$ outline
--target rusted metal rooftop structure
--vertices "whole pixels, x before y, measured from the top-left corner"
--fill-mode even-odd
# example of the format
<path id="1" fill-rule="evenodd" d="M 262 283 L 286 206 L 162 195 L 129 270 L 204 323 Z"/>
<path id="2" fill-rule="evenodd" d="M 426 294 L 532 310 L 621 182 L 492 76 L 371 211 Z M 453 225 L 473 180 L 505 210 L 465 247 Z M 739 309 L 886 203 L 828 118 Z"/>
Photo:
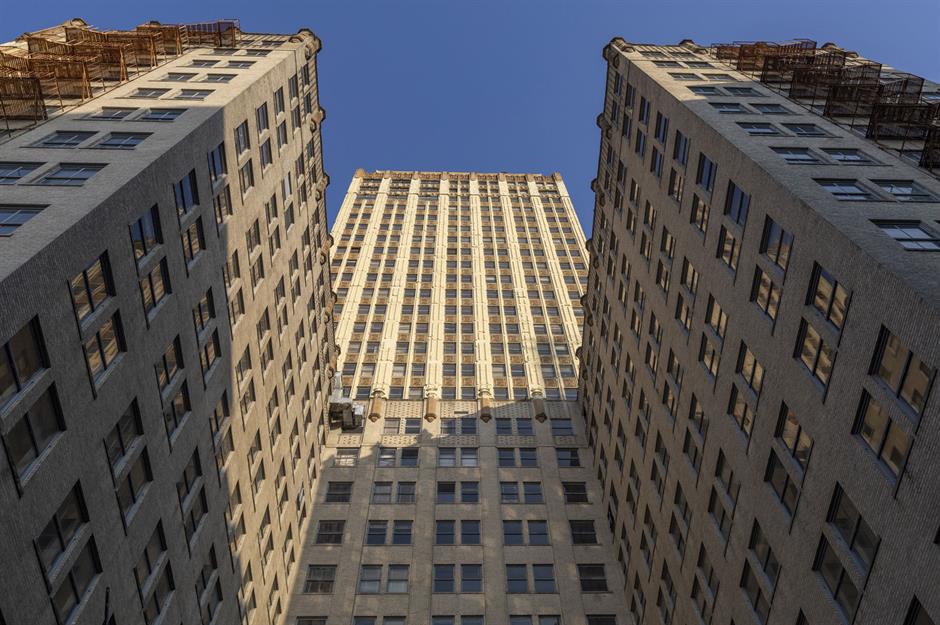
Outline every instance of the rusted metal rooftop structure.
<path id="1" fill-rule="evenodd" d="M 98 30 L 80 19 L 73 19 L 57 26 L 25 33 L 12 42 L 0 45 L 0 132 L 26 127 L 46 119 L 57 111 L 83 102 L 193 48 L 206 47 L 235 47 L 243 36 L 238 20 L 228 19 L 192 24 L 164 24 L 154 21 L 138 26 L 132 30 Z"/>
<path id="2" fill-rule="evenodd" d="M 940 91 L 937 86 L 916 75 L 897 71 L 828 43 L 820 46 L 813 40 L 800 39 L 787 42 L 740 42 L 714 45 L 711 50 L 715 57 L 797 103 L 876 142 L 879 146 L 916 162 L 918 166 L 940 175 Z"/>

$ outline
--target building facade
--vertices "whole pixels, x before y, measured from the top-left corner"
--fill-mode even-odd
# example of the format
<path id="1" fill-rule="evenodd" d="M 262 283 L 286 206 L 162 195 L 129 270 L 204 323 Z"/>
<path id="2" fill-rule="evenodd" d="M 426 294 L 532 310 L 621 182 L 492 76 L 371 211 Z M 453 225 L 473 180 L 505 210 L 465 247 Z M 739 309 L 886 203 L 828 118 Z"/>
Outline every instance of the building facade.
<path id="1" fill-rule="evenodd" d="M 329 433 L 312 523 L 300 556 L 303 573 L 294 580 L 288 622 L 300 625 L 602 625 L 627 624 L 620 569 L 612 553 L 612 536 L 598 504 L 599 495 L 576 402 L 581 306 L 587 267 L 583 236 L 561 176 L 422 172 L 356 172 L 333 228 L 335 243 L 332 270 L 337 297 L 334 313 L 343 393 L 363 408 L 362 428 Z"/>
<path id="2" fill-rule="evenodd" d="M 937 181 L 940 97 L 938 85 L 868 60 L 830 44 L 820 47 L 809 41 L 703 47 L 687 40 L 675 46 L 639 45 L 615 39 L 604 50 L 607 68 L 593 229 L 581 381 L 584 418 L 620 552 L 627 554 L 626 602 L 636 622 L 809 625 L 828 623 L 931 625 L 940 621 L 940 485 L 935 478 L 940 461 L 936 371 L 940 363 L 940 185 Z"/>
<path id="3" fill-rule="evenodd" d="M 312 501 L 333 358 L 328 263 L 330 240 L 326 224 L 316 63 L 319 41 L 306 29 L 294 35 L 244 33 L 234 21 L 187 25 L 146 24 L 132 31 L 100 31 L 77 20 L 23 36 L 0 48 L 0 403 L 3 461 L 0 468 L 0 624 L 280 623 Z"/>

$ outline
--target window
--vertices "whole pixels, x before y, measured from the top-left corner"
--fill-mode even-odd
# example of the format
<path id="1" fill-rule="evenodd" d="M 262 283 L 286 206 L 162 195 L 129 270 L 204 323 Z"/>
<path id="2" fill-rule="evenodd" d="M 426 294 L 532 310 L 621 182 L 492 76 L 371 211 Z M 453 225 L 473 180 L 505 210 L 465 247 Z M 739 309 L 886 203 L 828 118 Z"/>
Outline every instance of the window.
<path id="1" fill-rule="evenodd" d="M 796 124 L 790 123 L 782 125 L 796 136 L 805 137 L 820 137 L 829 136 L 825 131 L 814 124 Z"/>
<path id="2" fill-rule="evenodd" d="M 373 482 L 372 499 L 372 503 L 391 503 L 392 497 L 392 490 L 393 482 Z"/>
<path id="3" fill-rule="evenodd" d="M 121 132 L 112 132 L 103 139 L 92 146 L 99 149 L 114 149 L 129 150 L 133 149 L 151 135 L 147 133 Z"/>
<path id="4" fill-rule="evenodd" d="M 696 177 L 696 183 L 702 188 L 709 193 L 713 191 L 717 170 L 717 166 L 713 161 L 703 154 L 700 154 Z"/>
<path id="5" fill-rule="evenodd" d="M 771 123 L 752 122 L 737 122 L 737 125 L 744 130 L 751 136 L 776 136 L 781 134 L 779 130 Z"/>
<path id="6" fill-rule="evenodd" d="M 58 131 L 50 135 L 31 145 L 34 147 L 57 148 L 73 148 L 79 145 L 96 134 L 95 132 L 75 131 Z"/>
<path id="7" fill-rule="evenodd" d="M 192 100 L 203 100 L 214 92 L 212 90 L 202 89 L 182 89 L 175 97 L 175 99 Z"/>
<path id="8" fill-rule="evenodd" d="M 335 466 L 348 467 L 353 467 L 357 464 L 359 453 L 359 447 L 354 448 L 337 448 L 334 463 Z"/>
<path id="9" fill-rule="evenodd" d="M 676 130 L 674 143 L 673 158 L 681 164 L 686 165 L 688 161 L 688 157 L 690 148 L 690 140 L 681 133 L 680 131 Z"/>
<path id="10" fill-rule="evenodd" d="M 589 503 L 586 486 L 586 484 L 582 482 L 563 482 L 563 489 L 566 503 Z"/>
<path id="11" fill-rule="evenodd" d="M 820 541 L 814 566 L 814 570 L 819 574 L 822 581 L 831 594 L 836 603 L 846 617 L 851 619 L 858 604 L 860 593 L 832 547 L 824 535 Z"/>
<path id="12" fill-rule="evenodd" d="M 60 413 L 58 400 L 53 387 L 49 387 L 43 394 L 11 428 L 3 438 L 9 458 L 21 478 L 26 475 L 33 464 L 65 428 Z"/>
<path id="13" fill-rule="evenodd" d="M 460 593 L 477 593 L 482 592 L 483 581 L 482 564 L 460 564 Z"/>
<path id="14" fill-rule="evenodd" d="M 764 479 L 769 484 L 788 513 L 791 515 L 795 512 L 796 506 L 800 493 L 800 484 L 792 479 L 783 462 L 778 455 L 776 450 L 772 450 L 768 459 L 768 465 L 766 470 Z"/>
<path id="15" fill-rule="evenodd" d="M 393 529 L 392 544 L 397 545 L 410 545 L 412 541 L 412 530 L 413 522 L 410 520 L 397 520 L 393 522 Z"/>
<path id="16" fill-rule="evenodd" d="M 903 625 L 934 625 L 934 622 L 926 611 L 919 602 L 915 596 L 911 601 L 906 618 L 903 623 Z"/>
<path id="17" fill-rule="evenodd" d="M 328 483 L 328 487 L 325 499 L 325 503 L 349 503 L 350 501 L 352 488 L 352 482 L 334 482 L 332 481 Z"/>
<path id="18" fill-rule="evenodd" d="M 104 168 L 105 164 L 86 164 L 64 163 L 57 166 L 36 181 L 36 184 L 51 186 L 81 186 L 96 173 Z"/>
<path id="19" fill-rule="evenodd" d="M 369 520 L 367 526 L 367 532 L 365 544 L 370 545 L 382 545 L 386 544 L 387 529 L 388 521 L 384 520 Z"/>
<path id="20" fill-rule="evenodd" d="M 250 158 L 239 170 L 239 181 L 241 194 L 243 197 L 254 187 L 254 178 L 252 160 Z"/>
<path id="21" fill-rule="evenodd" d="M 336 566 L 322 565 L 310 565 L 307 574 L 304 585 L 304 593 L 309 593 L 330 594 L 333 592 Z"/>
<path id="22" fill-rule="evenodd" d="M 142 301 L 145 312 L 149 314 L 158 305 L 162 302 L 164 298 L 170 291 L 166 259 L 162 259 L 151 271 L 150 273 L 142 278 L 139 283 Z"/>
<path id="23" fill-rule="evenodd" d="M 468 545 L 477 545 L 481 544 L 481 529 L 479 520 L 467 520 L 465 519 L 460 521 L 461 544 Z"/>
<path id="24" fill-rule="evenodd" d="M 267 103 L 265 103 L 256 109 L 256 119 L 258 134 L 260 135 L 269 129 L 269 116 Z"/>
<path id="25" fill-rule="evenodd" d="M 181 233 L 181 242 L 185 261 L 188 265 L 193 262 L 205 248 L 204 234 L 201 217 L 199 217 Z"/>
<path id="26" fill-rule="evenodd" d="M 828 520 L 849 549 L 863 565 L 863 571 L 868 572 L 872 566 L 880 540 L 873 530 L 863 518 L 840 484 L 837 483 L 834 491 L 829 513 Z"/>
<path id="27" fill-rule="evenodd" d="M 227 173 L 227 167 L 225 153 L 225 144 L 221 143 L 207 154 L 208 167 L 209 167 L 210 180 L 214 183 L 221 179 Z"/>
<path id="28" fill-rule="evenodd" d="M 218 83 L 225 83 L 229 82 L 234 78 L 235 74 L 210 73 L 204 78 L 205 82 Z"/>
<path id="29" fill-rule="evenodd" d="M 236 154 L 241 155 L 250 149 L 250 139 L 247 120 L 235 128 L 234 134 L 235 138 L 235 148 Z"/>
<path id="30" fill-rule="evenodd" d="M 503 524 L 504 544 L 509 545 L 520 545 L 524 544 L 523 527 L 523 521 L 510 521 L 504 520 Z"/>
<path id="31" fill-rule="evenodd" d="M 10 185 L 15 184 L 20 180 L 38 168 L 42 163 L 5 162 L 0 162 L 0 185 Z"/>
<path id="32" fill-rule="evenodd" d="M 507 589 L 507 593 L 513 594 L 522 593 L 527 593 L 529 589 L 528 584 L 528 575 L 527 566 L 523 564 L 521 565 L 506 565 Z"/>
<path id="33" fill-rule="evenodd" d="M 79 322 L 83 321 L 99 308 L 107 298 L 111 296 L 113 292 L 107 253 L 101 256 L 88 268 L 72 279 L 71 284 L 71 290 L 73 303 Z"/>
<path id="34" fill-rule="evenodd" d="M 43 345 L 39 330 L 38 321 L 34 320 L 23 327 L 5 344 L 0 347 L 0 411 L 9 400 L 29 385 L 32 380 L 46 367 Z"/>
<path id="35" fill-rule="evenodd" d="M 138 118 L 141 121 L 171 122 L 174 121 L 184 113 L 186 109 L 164 108 L 150 108 L 142 116 Z"/>
<path id="36" fill-rule="evenodd" d="M 787 451 L 796 461 L 801 470 L 806 471 L 812 446 L 812 439 L 802 428 L 795 414 L 786 404 L 781 404 L 781 411 L 775 433 L 775 437 L 781 442 Z"/>
<path id="37" fill-rule="evenodd" d="M 867 392 L 863 392 L 859 413 L 854 430 L 859 437 L 884 464 L 895 477 L 899 475 L 910 445 L 910 436 L 905 429 L 891 419 L 883 408 Z"/>
<path id="38" fill-rule="evenodd" d="M 131 108 L 107 107 L 103 107 L 98 111 L 88 116 L 91 119 L 118 121 L 125 119 L 137 109 Z"/>
<path id="39" fill-rule="evenodd" d="M 785 230 L 768 215 L 765 219 L 764 230 L 760 247 L 760 251 L 776 265 L 785 272 L 787 268 L 793 244 L 793 235 Z"/>
<path id="40" fill-rule="evenodd" d="M 707 86 L 692 86 L 688 88 L 694 93 L 698 95 L 707 96 L 717 96 L 722 94 L 717 87 Z"/>
<path id="41" fill-rule="evenodd" d="M 189 174 L 173 185 L 175 204 L 180 217 L 190 212 L 195 205 L 199 204 L 198 185 L 195 170 L 191 170 Z"/>
<path id="42" fill-rule="evenodd" d="M 847 179 L 816 179 L 816 182 L 833 195 L 837 199 L 843 201 L 870 201 L 878 198 L 855 180 Z"/>
<path id="43" fill-rule="evenodd" d="M 726 87 L 726 90 L 730 93 L 734 95 L 745 96 L 763 96 L 764 94 L 756 90 L 751 87 Z"/>
<path id="44" fill-rule="evenodd" d="M 437 482 L 437 503 L 455 503 L 456 499 L 456 484 L 453 482 Z"/>
<path id="45" fill-rule="evenodd" d="M 100 564 L 94 540 L 90 539 L 81 550 L 67 573 L 61 575 L 62 580 L 59 587 L 52 592 L 52 601 L 59 620 L 64 623 L 71 621 L 74 612 L 80 604 L 86 592 L 101 570 Z"/>
<path id="46" fill-rule="evenodd" d="M 139 88 L 132 94 L 128 97 L 141 98 L 147 98 L 156 99 L 169 92 L 169 89 L 161 88 L 146 87 L 142 88 Z"/>
<path id="47" fill-rule="evenodd" d="M 776 318 L 781 296 L 781 289 L 773 281 L 770 276 L 758 266 L 755 270 L 754 282 L 752 288 L 751 299 L 771 320 L 775 320 Z"/>
<path id="48" fill-rule="evenodd" d="M 479 482 L 463 481 L 460 482 L 461 492 L 461 503 L 478 503 L 479 499 Z"/>
<path id="49" fill-rule="evenodd" d="M 435 543 L 442 545 L 450 545 L 455 544 L 455 525 L 456 521 L 450 520 L 436 520 L 436 535 Z"/>
<path id="50" fill-rule="evenodd" d="M 316 544 L 341 544 L 342 542 L 345 522 L 341 520 L 321 520 L 319 522 L 316 540 Z M 384 542 L 384 533 L 383 535 L 383 544 Z"/>
<path id="51" fill-rule="evenodd" d="M 453 564 L 433 564 L 433 582 L 432 591 L 435 593 L 451 593 L 455 592 L 455 573 Z"/>
<path id="52" fill-rule="evenodd" d="M 751 566 L 750 560 L 745 562 L 740 585 L 745 595 L 749 601 L 758 621 L 762 624 L 766 624 L 769 614 L 770 608 L 770 604 L 762 589 L 761 585 Z"/>
<path id="53" fill-rule="evenodd" d="M 106 321 L 84 344 L 84 349 L 89 372 L 93 379 L 97 381 L 113 363 L 118 356 L 124 349 L 119 317 L 116 312 L 115 315 Z"/>
<path id="54" fill-rule="evenodd" d="M 409 565 L 401 564 L 390 564 L 388 567 L 388 575 L 386 585 L 386 592 L 391 593 L 407 593 L 409 581 Z M 383 625 L 395 625 L 396 621 L 400 625 L 404 625 L 404 619 L 396 620 L 398 617 L 385 617 L 383 620 Z"/>
<path id="55" fill-rule="evenodd" d="M 264 170 L 273 163 L 273 159 L 271 143 L 271 139 L 266 139 L 260 146 L 260 161 L 262 169 L 262 175 L 264 175 Z"/>
<path id="56" fill-rule="evenodd" d="M 399 482 L 397 490 L 397 503 L 401 504 L 406 503 L 414 503 L 416 494 L 415 486 L 415 482 Z"/>
<path id="57" fill-rule="evenodd" d="M 361 565 L 357 592 L 361 594 L 376 593 L 380 592 L 381 582 L 381 577 L 382 565 Z"/>
<path id="58" fill-rule="evenodd" d="M 559 467 L 581 467 L 578 449 L 576 448 L 557 448 L 556 452 L 558 464 Z"/>
<path id="59" fill-rule="evenodd" d="M 748 346 L 742 341 L 740 348 L 737 371 L 744 379 L 748 386 L 755 394 L 759 396 L 762 389 L 762 385 L 764 377 L 764 369 Z"/>
<path id="60" fill-rule="evenodd" d="M 138 261 L 148 255 L 155 247 L 163 242 L 158 209 L 155 204 L 151 209 L 144 213 L 143 216 L 130 226 L 130 231 L 131 241 L 134 249 L 135 257 Z"/>
<path id="61" fill-rule="evenodd" d="M 940 238 L 928 231 L 918 222 L 886 222 L 878 221 L 874 223 L 887 235 L 900 243 L 903 248 L 910 251 L 940 251 Z"/>
<path id="62" fill-rule="evenodd" d="M 793 112 L 781 104 L 773 103 L 750 103 L 750 105 L 762 114 L 789 114 Z"/>
<path id="63" fill-rule="evenodd" d="M 819 333 L 804 319 L 801 324 L 800 336 L 798 340 L 797 355 L 802 363 L 810 372 L 816 378 L 825 386 L 828 382 L 833 365 L 834 355 L 831 346 L 827 345 Z"/>
<path id="64" fill-rule="evenodd" d="M 577 564 L 580 581 L 581 592 L 607 592 L 608 590 L 604 564 Z"/>
<path id="65" fill-rule="evenodd" d="M 690 216 L 690 222 L 698 229 L 700 233 L 704 233 L 707 229 L 709 214 L 709 208 L 705 202 L 696 194 L 693 194 L 693 198 Z"/>
<path id="66" fill-rule="evenodd" d="M 823 148 L 822 151 L 828 155 L 835 161 L 845 164 L 872 164 L 876 162 L 871 157 L 861 150 L 848 148 Z"/>
<path id="67" fill-rule="evenodd" d="M 738 240 L 731 231 L 724 226 L 720 227 L 719 244 L 717 252 L 717 258 L 721 259 L 733 272 L 737 270 L 740 255 L 741 247 Z"/>
<path id="68" fill-rule="evenodd" d="M 729 181 L 727 190 L 725 206 L 725 215 L 729 216 L 735 223 L 742 227 L 746 225 L 750 200 L 750 195 L 743 192 L 733 181 Z"/>
<path id="69" fill-rule="evenodd" d="M 569 522 L 573 544 L 597 544 L 598 542 L 593 520 L 570 520 Z"/>
<path id="70" fill-rule="evenodd" d="M 929 366 L 903 344 L 898 337 L 885 328 L 882 328 L 875 366 L 872 373 L 881 379 L 901 401 L 919 416 L 923 411 L 935 369 Z"/>
<path id="71" fill-rule="evenodd" d="M 61 503 L 51 519 L 35 540 L 37 552 L 47 577 L 62 554 L 66 551 L 77 534 L 88 519 L 80 487 L 77 483 Z"/>
<path id="72" fill-rule="evenodd" d="M 772 150 L 783 158 L 787 163 L 796 164 L 815 164 L 820 162 L 820 159 L 816 157 L 814 153 L 807 148 L 783 147 L 773 147 Z"/>
<path id="73" fill-rule="evenodd" d="M 710 105 L 720 113 L 746 113 L 747 111 L 742 104 L 734 102 L 710 102 Z"/>
<path id="74" fill-rule="evenodd" d="M 533 580 L 533 591 L 536 593 L 556 593 L 553 564 L 532 564 Z"/>

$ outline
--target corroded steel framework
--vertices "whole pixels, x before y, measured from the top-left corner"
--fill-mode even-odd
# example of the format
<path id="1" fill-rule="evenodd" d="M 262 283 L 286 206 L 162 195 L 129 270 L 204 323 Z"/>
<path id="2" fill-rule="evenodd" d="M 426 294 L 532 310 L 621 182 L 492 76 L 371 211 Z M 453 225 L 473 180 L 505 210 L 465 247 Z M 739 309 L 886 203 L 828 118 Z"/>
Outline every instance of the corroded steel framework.
<path id="1" fill-rule="evenodd" d="M 886 69 L 881 65 L 829 44 L 818 47 L 815 41 L 802 39 L 789 42 L 736 42 L 728 44 L 716 44 L 713 48 L 715 57 L 760 81 L 772 89 L 840 124 L 857 131 L 888 149 L 904 154 L 920 152 L 918 166 L 936 172 L 940 169 L 940 102 L 927 100 L 923 95 L 924 79 L 915 75 Z"/>
<path id="2" fill-rule="evenodd" d="M 164 24 L 154 21 L 139 26 L 132 30 L 98 30 L 77 19 L 51 28 L 25 33 L 10 45 L 0 46 L 0 118 L 6 122 L 6 129 L 10 130 L 9 120 L 40 121 L 46 119 L 52 111 L 90 99 L 97 94 L 192 48 L 209 46 L 230 47 L 238 45 L 241 35 L 239 21 L 230 19 L 192 24 Z"/>

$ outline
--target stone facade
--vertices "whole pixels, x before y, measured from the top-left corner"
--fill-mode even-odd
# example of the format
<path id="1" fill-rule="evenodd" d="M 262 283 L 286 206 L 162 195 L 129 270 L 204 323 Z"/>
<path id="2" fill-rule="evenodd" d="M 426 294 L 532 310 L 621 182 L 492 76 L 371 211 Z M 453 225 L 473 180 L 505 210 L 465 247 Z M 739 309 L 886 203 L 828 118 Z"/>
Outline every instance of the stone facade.
<path id="1" fill-rule="evenodd" d="M 336 242 L 332 261 L 343 392 L 363 407 L 364 426 L 350 432 L 330 431 L 313 516 L 314 529 L 306 537 L 299 561 L 307 576 L 295 579 L 288 614 L 290 623 L 447 625 L 510 624 L 627 624 L 621 595 L 622 577 L 611 547 L 613 538 L 601 514 L 585 432 L 577 416 L 575 347 L 580 343 L 580 302 L 587 270 L 583 235 L 561 177 L 536 175 L 408 172 L 356 173 L 332 231 Z"/>
<path id="2" fill-rule="evenodd" d="M 714 623 L 933 623 L 940 619 L 936 581 L 940 563 L 936 470 L 938 463 L 937 391 L 931 392 L 939 363 L 940 183 L 899 140 L 877 143 L 864 137 L 869 120 L 824 116 L 825 91 L 814 104 L 769 80 L 763 65 L 738 62 L 740 48 L 709 49 L 687 41 L 675 46 L 638 45 L 615 39 L 604 49 L 607 71 L 594 218 L 581 380 L 583 410 L 619 552 L 628 560 L 626 601 L 637 622 Z M 811 43 L 803 54 L 840 57 L 854 67 L 866 60 L 830 45 L 816 50 Z M 936 84 L 926 80 L 916 106 L 928 111 L 939 95 Z M 880 67 L 883 84 L 904 78 L 895 70 Z"/>
<path id="3" fill-rule="evenodd" d="M 52 110 L 48 120 L 6 134 L 0 144 L 2 235 L 0 239 L 0 413 L 5 459 L 0 468 L 0 561 L 0 623 L 279 623 L 312 502 L 333 352 L 326 220 L 316 65 L 319 42 L 308 30 L 292 35 L 242 33 L 228 46 L 188 45 L 181 54 L 162 56 L 154 68 L 141 67 L 91 100 Z M 64 26 L 41 32 L 46 39 L 63 41 Z M 235 149 L 243 122 L 247 144 Z M 91 172 L 76 172 L 72 164 L 93 165 Z M 28 219 L 11 219 L 15 210 L 27 210 Z"/>

